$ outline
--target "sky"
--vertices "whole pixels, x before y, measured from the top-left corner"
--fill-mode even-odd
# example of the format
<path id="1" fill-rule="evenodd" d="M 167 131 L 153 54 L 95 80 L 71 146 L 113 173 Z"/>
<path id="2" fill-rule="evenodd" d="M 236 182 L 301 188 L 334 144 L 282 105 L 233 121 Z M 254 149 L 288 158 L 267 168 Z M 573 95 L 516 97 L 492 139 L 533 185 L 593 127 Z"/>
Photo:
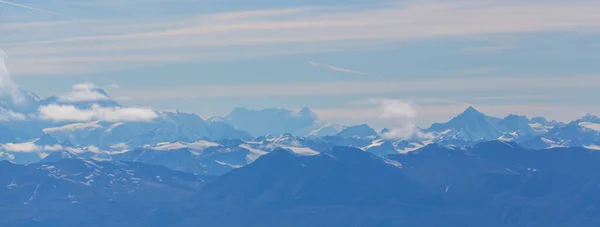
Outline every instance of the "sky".
<path id="1" fill-rule="evenodd" d="M 258 109 L 271 107 L 297 109 L 307 106 L 314 110 L 323 121 L 346 124 L 368 123 L 378 127 L 396 123 L 397 118 L 387 116 L 382 104 L 393 103 L 411 107 L 410 119 L 423 128 L 434 122 L 445 121 L 471 105 L 492 116 L 504 116 L 512 113 L 568 121 L 589 113 L 600 114 L 600 40 L 600 2 L 581 0 L 482 0 L 478 1 L 404 0 L 166 0 L 11 0 L 38 10 L 2 5 L 0 16 L 0 47 L 7 55 L 7 66 L 14 81 L 27 90 L 42 96 L 70 93 L 73 84 L 90 83 L 103 88 L 120 103 L 130 106 L 192 112 L 204 117 L 225 115 L 237 106 Z"/>

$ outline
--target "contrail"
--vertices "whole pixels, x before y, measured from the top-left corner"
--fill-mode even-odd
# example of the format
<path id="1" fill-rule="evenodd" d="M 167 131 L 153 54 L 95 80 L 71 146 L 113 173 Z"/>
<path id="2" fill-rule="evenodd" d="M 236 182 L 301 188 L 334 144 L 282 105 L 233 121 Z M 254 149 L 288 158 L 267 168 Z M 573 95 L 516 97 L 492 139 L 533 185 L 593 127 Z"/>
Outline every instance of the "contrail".
<path id="1" fill-rule="evenodd" d="M 58 16 L 65 17 L 76 20 L 80 20 L 77 18 L 73 17 L 63 14 L 46 10 L 32 7 L 16 3 L 12 2 L 4 1 L 5 0 L 0 0 L 0 3 L 4 3 L 10 5 L 18 7 L 35 11 L 42 12 Z"/>

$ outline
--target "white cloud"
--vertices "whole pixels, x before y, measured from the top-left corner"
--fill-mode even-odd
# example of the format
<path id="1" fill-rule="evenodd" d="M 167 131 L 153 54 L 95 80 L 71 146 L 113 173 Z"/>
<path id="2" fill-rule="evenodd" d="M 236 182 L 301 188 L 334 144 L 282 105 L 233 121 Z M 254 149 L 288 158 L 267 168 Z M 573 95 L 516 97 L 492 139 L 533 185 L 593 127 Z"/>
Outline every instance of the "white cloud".
<path id="1" fill-rule="evenodd" d="M 43 146 L 43 150 L 48 151 L 58 151 L 66 149 L 66 148 L 59 144 L 54 144 L 56 145 L 47 145 Z M 69 150 L 68 147 L 67 150 Z"/>
<path id="2" fill-rule="evenodd" d="M 27 104 L 28 98 L 15 82 L 12 79 L 9 71 L 7 66 L 6 66 L 5 62 L 8 56 L 4 51 L 0 49 L 0 88 L 2 91 L 2 95 L 6 95 L 10 96 L 12 103 L 18 105 Z"/>
<path id="3" fill-rule="evenodd" d="M 319 63 L 314 62 L 310 61 L 309 64 L 315 67 L 324 68 L 333 71 L 339 72 L 352 74 L 367 75 L 368 73 L 361 72 L 343 68 L 338 67 L 330 65 Z"/>
<path id="4" fill-rule="evenodd" d="M 381 117 L 389 119 L 408 119 L 416 117 L 417 113 L 414 107 L 412 102 L 407 102 L 399 100 L 385 99 L 381 99 L 383 100 L 379 100 L 381 107 Z"/>
<path id="5" fill-rule="evenodd" d="M 125 143 L 119 143 L 117 144 L 111 145 L 110 148 L 113 149 L 121 150 L 125 150 L 129 149 L 129 145 Z"/>
<path id="6" fill-rule="evenodd" d="M 31 142 L 17 143 L 11 143 L 1 144 L 0 147 L 2 150 L 10 152 L 17 152 L 28 153 L 37 152 L 54 151 L 65 150 L 66 148 L 59 144 L 51 145 L 46 145 L 42 146 L 35 144 L 35 140 Z"/>
<path id="7" fill-rule="evenodd" d="M 406 123 L 406 124 L 398 126 L 392 128 L 386 133 L 382 135 L 385 139 L 411 139 L 415 138 L 424 139 L 433 139 L 433 135 L 429 133 L 425 133 L 413 123 L 411 122 Z"/>
<path id="8" fill-rule="evenodd" d="M 90 83 L 78 83 L 80 84 L 76 84 L 72 86 L 72 89 L 75 90 L 91 90 L 97 87 L 94 84 Z"/>
<path id="9" fill-rule="evenodd" d="M 389 139 L 409 139 L 418 138 L 422 139 L 426 138 L 430 138 L 431 136 L 424 133 L 413 123 L 414 118 L 417 117 L 417 111 L 412 102 L 410 102 L 399 100 L 386 99 L 378 100 L 380 107 L 380 117 L 384 119 L 391 120 L 392 124 L 391 124 L 389 129 L 390 131 L 384 134 L 383 137 Z"/>
<path id="10" fill-rule="evenodd" d="M 90 83 L 84 83 L 80 84 L 76 84 L 72 87 L 72 91 L 66 95 L 59 97 L 59 101 L 66 102 L 84 102 L 95 101 L 108 100 L 111 98 L 106 95 L 98 91 L 95 85 Z"/>
<path id="11" fill-rule="evenodd" d="M 26 153 L 31 152 L 35 152 L 39 151 L 40 147 L 38 147 L 35 143 L 31 142 L 26 142 L 28 143 L 17 143 L 19 144 L 12 143 L 8 143 L 0 145 L 1 148 L 6 151 L 13 152 L 22 152 Z"/>
<path id="12" fill-rule="evenodd" d="M 77 107 L 70 105 L 48 105 L 40 107 L 39 111 L 41 119 L 56 121 L 95 121 L 95 120 L 111 122 L 118 122 L 122 121 L 126 122 L 137 121 L 150 121 L 158 117 L 157 113 L 151 109 L 147 108 L 108 107 L 103 107 L 95 105 L 88 109 L 78 109 Z"/>
<path id="13" fill-rule="evenodd" d="M 15 152 L 28 153 L 43 152 L 66 151 L 74 153 L 81 153 L 85 151 L 88 151 L 96 153 L 101 153 L 102 151 L 98 148 L 94 146 L 90 146 L 81 148 L 71 147 L 65 147 L 59 144 L 49 145 L 39 145 L 35 144 L 35 140 L 31 142 L 19 143 L 8 143 L 0 145 L 1 150 L 8 152 Z"/>

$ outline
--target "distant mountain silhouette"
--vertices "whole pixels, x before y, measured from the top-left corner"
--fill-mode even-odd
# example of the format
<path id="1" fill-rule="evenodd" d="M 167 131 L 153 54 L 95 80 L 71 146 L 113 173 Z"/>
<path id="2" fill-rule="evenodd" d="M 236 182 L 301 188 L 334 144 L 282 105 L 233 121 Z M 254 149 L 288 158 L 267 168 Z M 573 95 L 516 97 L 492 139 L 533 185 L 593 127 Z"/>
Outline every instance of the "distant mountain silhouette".
<path id="1" fill-rule="evenodd" d="M 317 119 L 317 115 L 308 108 L 304 108 L 299 111 L 294 111 L 282 109 L 277 109 L 273 108 L 261 110 L 252 110 L 244 108 L 235 108 L 230 114 L 223 118 L 223 120 L 238 129 L 246 131 L 256 137 L 269 134 L 274 135 L 278 135 L 288 133 L 294 133 L 301 130 L 315 126 Z"/>

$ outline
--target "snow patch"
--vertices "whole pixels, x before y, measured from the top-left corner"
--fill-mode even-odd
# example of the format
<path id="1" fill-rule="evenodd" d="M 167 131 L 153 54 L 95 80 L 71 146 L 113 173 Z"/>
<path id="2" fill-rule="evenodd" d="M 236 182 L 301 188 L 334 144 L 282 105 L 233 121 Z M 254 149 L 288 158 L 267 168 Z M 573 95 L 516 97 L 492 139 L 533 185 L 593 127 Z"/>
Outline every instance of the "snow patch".
<path id="1" fill-rule="evenodd" d="M 579 126 L 596 131 L 600 131 L 600 124 L 596 123 L 586 122 L 581 122 L 580 121 Z"/>
<path id="2" fill-rule="evenodd" d="M 247 162 L 250 163 L 254 162 L 257 159 L 263 155 L 267 154 L 268 152 L 261 150 L 253 148 L 249 145 L 247 144 L 243 144 L 238 147 L 249 150 L 250 152 L 247 156 Z"/>
<path id="3" fill-rule="evenodd" d="M 541 140 L 545 143 L 550 144 L 556 144 L 556 142 L 552 140 L 542 137 L 541 136 Z"/>
<path id="4" fill-rule="evenodd" d="M 297 154 L 303 156 L 310 156 L 319 155 L 320 153 L 320 152 L 313 150 L 309 148 L 298 147 L 282 146 L 281 147 L 281 148 L 288 149 Z"/>
<path id="5" fill-rule="evenodd" d="M 584 146 L 584 148 L 592 150 L 600 150 L 600 145 L 587 145 L 589 146 Z"/>
<path id="6" fill-rule="evenodd" d="M 215 162 L 221 165 L 230 167 L 235 169 L 243 167 L 244 166 L 238 165 L 233 165 L 228 163 L 222 162 L 218 160 L 215 160 Z"/>
<path id="7" fill-rule="evenodd" d="M 14 187 L 18 186 L 15 182 L 15 178 L 13 178 L 10 184 L 7 185 L 7 187 L 9 190 L 13 188 Z"/>
<path id="8" fill-rule="evenodd" d="M 171 143 L 166 142 L 164 143 L 159 143 L 149 149 L 160 151 L 165 151 L 181 149 L 186 149 L 184 148 L 190 149 L 194 151 L 202 151 L 208 148 L 212 147 L 216 147 L 221 146 L 218 144 L 213 142 L 205 141 L 196 141 L 198 142 L 188 143 L 177 142 Z"/>
<path id="9" fill-rule="evenodd" d="M 27 202 L 24 202 L 25 205 L 29 204 L 34 200 L 35 196 L 36 195 L 38 190 L 41 185 L 39 183 L 34 190 L 31 196 Z"/>
<path id="10" fill-rule="evenodd" d="M 364 150 L 366 150 L 373 147 L 378 147 L 384 144 L 384 140 L 382 139 L 378 139 L 380 140 L 373 140 L 371 144 L 367 146 L 362 148 Z"/>
<path id="11" fill-rule="evenodd" d="M 414 142 L 409 144 L 409 146 L 402 148 L 397 149 L 397 152 L 404 154 L 415 151 L 433 143 L 433 141 L 429 140 L 425 141 L 421 141 L 423 142 L 421 143 Z"/>
<path id="12" fill-rule="evenodd" d="M 383 160 L 385 163 L 396 167 L 398 168 L 402 168 L 402 164 L 396 161 L 390 159 L 386 157 L 384 157 Z"/>
<path id="13" fill-rule="evenodd" d="M 110 133 L 108 132 L 112 132 L 112 130 L 124 124 L 123 122 L 120 122 L 113 124 L 106 129 L 105 132 Z"/>
<path id="14" fill-rule="evenodd" d="M 99 125 L 99 121 L 93 121 L 95 122 L 79 123 L 70 124 L 58 127 L 49 128 L 45 128 L 44 127 L 43 132 L 48 133 L 60 131 L 73 131 L 87 129 L 95 129 L 100 128 L 103 126 Z"/>
<path id="15" fill-rule="evenodd" d="M 548 127 L 543 125 L 540 123 L 530 123 L 529 125 L 531 129 L 535 130 L 534 131 L 539 133 L 540 132 L 546 132 L 548 129 Z"/>

